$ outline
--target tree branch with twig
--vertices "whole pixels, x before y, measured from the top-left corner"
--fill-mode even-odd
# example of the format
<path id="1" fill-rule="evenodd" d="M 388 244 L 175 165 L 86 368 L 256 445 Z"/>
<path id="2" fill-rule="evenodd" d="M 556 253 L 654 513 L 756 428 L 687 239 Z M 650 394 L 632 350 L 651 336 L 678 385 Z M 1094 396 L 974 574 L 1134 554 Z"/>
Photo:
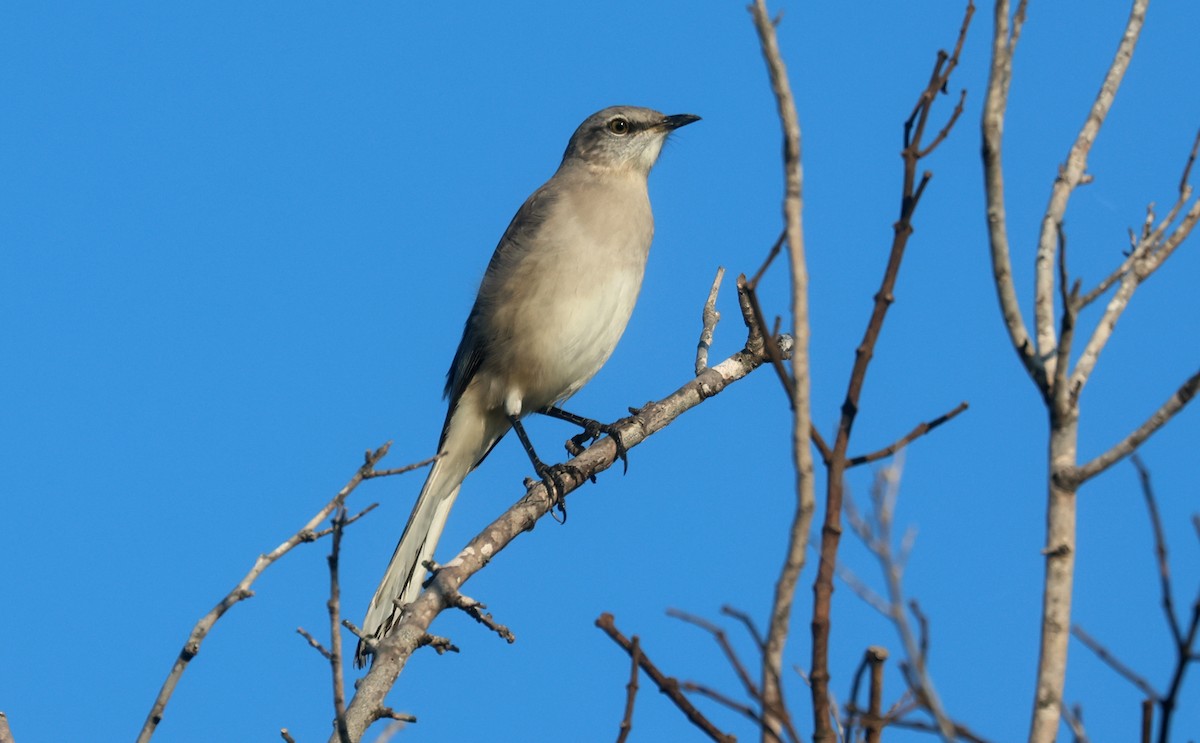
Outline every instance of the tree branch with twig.
<path id="1" fill-rule="evenodd" d="M 385 717 L 384 699 L 416 649 L 429 643 L 429 627 L 440 612 L 460 604 L 460 587 L 522 533 L 528 531 L 551 510 L 554 504 L 543 483 L 537 482 L 519 500 L 473 538 L 449 563 L 432 567 L 432 575 L 425 590 L 410 604 L 388 636 L 378 642 L 362 636 L 348 621 L 342 624 L 373 645 L 374 656 L 371 668 L 359 682 L 345 713 L 351 739 L 358 740 L 372 723 Z M 632 410 L 633 415 L 613 425 L 626 448 L 630 450 L 692 408 L 719 393 L 770 360 L 743 291 L 738 295 L 747 331 L 746 346 L 723 361 L 706 369 L 666 398 Z M 571 460 L 559 483 L 564 498 L 593 476 L 611 467 L 617 459 L 617 448 L 611 436 L 605 436 Z M 791 351 L 792 338 L 784 336 L 771 339 L 786 356 Z M 335 734 L 330 743 L 339 743 Z"/>
<path id="2" fill-rule="evenodd" d="M 1200 590 L 1194 599 L 1188 620 L 1182 622 L 1176 612 L 1166 538 L 1149 470 L 1135 453 L 1130 460 L 1136 469 L 1152 532 L 1156 567 L 1159 579 L 1162 606 L 1175 656 L 1175 664 L 1166 693 L 1160 692 L 1143 676 L 1124 663 L 1110 650 L 1078 625 L 1071 626 L 1071 633 L 1103 662 L 1136 687 L 1145 697 L 1143 705 L 1143 741 L 1150 741 L 1153 729 L 1153 713 L 1156 706 L 1159 711 L 1159 743 L 1167 743 L 1182 684 L 1188 668 L 1193 663 L 1200 663 L 1196 650 L 1197 637 L 1200 632 Z"/>
<path id="3" fill-rule="evenodd" d="M 162 719 L 167 705 L 188 665 L 199 652 L 203 642 L 215 625 L 232 607 L 254 595 L 251 586 L 264 571 L 299 545 L 314 541 L 335 531 L 334 527 L 318 530 L 319 526 L 337 510 L 343 508 L 346 499 L 365 480 L 408 472 L 432 463 L 435 458 L 387 471 L 378 471 L 374 468 L 387 454 L 391 446 L 389 442 L 373 451 L 367 450 L 363 463 L 343 488 L 298 531 L 268 553 L 259 556 L 250 570 L 232 590 L 196 623 L 159 692 L 137 738 L 138 743 L 145 743 L 150 740 Z M 343 525 L 351 523 L 375 507 L 373 503 L 354 517 L 347 519 Z"/>
<path id="4" fill-rule="evenodd" d="M 1161 221 L 1149 207 L 1140 236 L 1133 237 L 1131 252 L 1113 272 L 1090 291 L 1081 294 L 1079 281 L 1072 282 L 1067 266 L 1064 218 L 1070 198 L 1079 186 L 1091 181 L 1087 160 L 1118 92 L 1144 25 L 1149 0 L 1134 0 L 1121 38 L 1085 120 L 1058 171 L 1040 227 L 1034 262 L 1034 340 L 1030 337 L 1015 290 L 1005 202 L 1002 143 L 1015 52 L 1026 17 L 1027 1 L 1020 0 L 1012 13 L 1009 0 L 996 0 L 990 77 L 982 121 L 984 179 L 993 276 L 1002 316 L 1012 345 L 1049 412 L 1049 473 L 1047 495 L 1041 633 L 1030 738 L 1033 743 L 1050 743 L 1056 737 L 1062 715 L 1076 549 L 1077 490 L 1082 484 L 1129 454 L 1185 407 L 1200 386 L 1200 371 L 1191 377 L 1138 427 L 1106 451 L 1080 466 L 1078 456 L 1080 395 L 1136 289 L 1170 257 L 1200 219 L 1200 201 L 1189 203 L 1193 192 L 1187 181 L 1200 144 L 1200 134 L 1193 142 L 1178 189 L 1177 200 Z M 1086 340 L 1073 369 L 1069 369 L 1079 312 L 1115 286 L 1115 291 Z M 1055 285 L 1060 307 L 1055 321 Z"/>

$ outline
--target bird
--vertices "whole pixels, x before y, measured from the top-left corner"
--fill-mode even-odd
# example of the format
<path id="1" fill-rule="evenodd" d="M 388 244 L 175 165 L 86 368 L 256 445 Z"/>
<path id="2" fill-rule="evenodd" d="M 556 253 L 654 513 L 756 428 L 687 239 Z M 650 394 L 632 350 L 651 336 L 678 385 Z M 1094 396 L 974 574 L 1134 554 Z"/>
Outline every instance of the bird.
<path id="1" fill-rule="evenodd" d="M 609 428 L 556 407 L 581 389 L 611 356 L 627 325 L 639 294 L 654 230 L 647 178 L 671 132 L 701 119 L 693 114 L 666 115 L 644 107 L 612 106 L 588 116 L 575 131 L 553 176 L 528 197 L 506 228 L 487 266 L 446 380 L 447 412 L 438 445 L 439 456 L 429 473 L 365 617 L 355 662 L 362 667 L 378 642 L 399 622 L 403 607 L 417 598 L 435 549 L 463 481 L 510 429 L 515 429 L 534 466 L 554 497 L 553 471 L 538 459 L 520 421 L 529 413 L 543 413 L 581 424 L 593 438 Z"/>

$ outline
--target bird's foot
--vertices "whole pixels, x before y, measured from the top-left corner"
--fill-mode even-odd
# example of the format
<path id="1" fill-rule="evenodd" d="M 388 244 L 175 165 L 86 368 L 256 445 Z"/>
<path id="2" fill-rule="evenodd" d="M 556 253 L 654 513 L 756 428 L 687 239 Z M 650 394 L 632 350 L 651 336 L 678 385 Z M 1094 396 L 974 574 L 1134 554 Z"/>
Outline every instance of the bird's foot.
<path id="1" fill-rule="evenodd" d="M 565 523 L 567 515 L 565 507 L 565 499 L 566 489 L 571 479 L 577 481 L 582 479 L 582 474 L 578 468 L 567 464 L 556 464 L 549 467 L 540 461 L 535 463 L 535 469 L 551 501 L 551 515 L 560 523 Z M 538 482 L 527 478 L 526 483 L 527 487 L 535 486 Z M 561 519 L 553 513 L 555 509 L 561 515 Z"/>
<path id="2" fill-rule="evenodd" d="M 616 424 L 605 424 L 589 419 L 582 419 L 577 423 L 584 428 L 583 432 L 567 440 L 565 447 L 568 453 L 573 456 L 577 456 L 585 451 L 587 446 L 594 442 L 602 435 L 607 435 L 613 440 L 618 458 L 623 464 L 623 470 L 626 474 L 628 470 L 627 450 L 621 438 Z M 590 481 L 595 482 L 594 475 Z"/>

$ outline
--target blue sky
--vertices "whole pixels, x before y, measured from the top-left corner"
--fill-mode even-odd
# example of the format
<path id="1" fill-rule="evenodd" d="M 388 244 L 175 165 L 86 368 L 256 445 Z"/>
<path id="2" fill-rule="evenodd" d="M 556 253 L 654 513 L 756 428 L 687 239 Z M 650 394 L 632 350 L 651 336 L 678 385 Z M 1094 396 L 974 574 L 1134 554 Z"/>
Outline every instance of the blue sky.
<path id="1" fill-rule="evenodd" d="M 432 455 L 444 412 L 442 384 L 483 267 L 513 211 L 554 169 L 573 127 L 596 109 L 622 102 L 704 117 L 672 138 L 650 180 L 658 231 L 639 305 L 615 357 L 569 408 L 604 420 L 683 385 L 691 372 L 702 304 L 718 264 L 729 269 L 714 357 L 741 347 L 731 276 L 755 270 L 780 228 L 780 128 L 744 2 L 674 6 L 617 0 L 579 8 L 550 3 L 300 6 L 285 4 L 36 3 L 0 8 L 0 359 L 1 466 L 7 490 L 0 570 L 8 599 L 0 624 L 0 702 L 19 742 L 131 739 L 193 623 L 265 552 L 299 528 L 351 475 L 365 449 L 393 439 L 393 466 Z M 417 655 L 395 688 L 391 704 L 421 717 L 402 740 L 613 740 L 621 716 L 628 661 L 591 623 L 604 610 L 668 672 L 736 692 L 736 681 L 708 637 L 663 615 L 669 606 L 712 617 L 725 602 L 765 617 L 790 515 L 789 415 L 777 381 L 765 370 L 738 384 L 631 452 L 629 475 L 610 472 L 571 498 L 571 520 L 526 534 L 466 588 L 518 634 L 512 647 L 454 615 L 434 625 L 464 649 L 458 656 Z M 1045 427 L 1041 404 L 1008 345 L 989 280 L 977 132 L 992 21 L 988 7 L 979 11 L 951 89 L 969 89 L 965 117 L 927 166 L 933 173 L 867 387 L 852 450 L 875 449 L 965 399 L 972 409 L 907 452 L 899 519 L 920 529 L 906 580 L 932 621 L 932 670 L 949 712 L 995 741 L 1022 738 L 1030 714 L 1040 591 Z M 898 210 L 901 128 L 939 48 L 952 43 L 962 15 L 958 1 L 914 4 L 784 4 L 780 35 L 804 126 L 806 224 L 812 286 L 814 419 L 831 431 Z M 272 740 L 287 726 L 300 741 L 324 740 L 331 716 L 326 663 L 293 633 L 297 625 L 324 635 L 327 543 L 301 548 L 261 578 L 255 595 L 220 622 L 176 691 L 157 741 Z M 1153 7 L 1130 73 L 1067 217 L 1072 270 L 1090 286 L 1115 265 L 1148 201 L 1169 204 L 1200 118 L 1200 73 L 1193 61 L 1200 6 L 1164 2 Z M 1125 2 L 1034 2 L 1018 56 L 1006 142 L 1010 224 L 1022 300 L 1031 298 L 1032 248 L 1051 182 L 1111 58 L 1128 10 Z M 1082 490 L 1075 619 L 1161 688 L 1171 667 L 1145 515 L 1132 467 L 1123 463 Z M 1090 458 L 1127 433 L 1196 368 L 1200 258 L 1188 244 L 1135 297 L 1084 396 L 1081 452 Z M 1190 409 L 1146 446 L 1173 552 L 1178 604 L 1188 604 L 1200 573 L 1189 515 L 1198 509 L 1193 468 L 1200 416 Z M 346 614 L 360 620 L 422 481 L 418 474 L 366 484 L 350 505 L 383 504 L 347 534 L 342 563 Z M 441 545 L 447 556 L 520 495 L 529 465 L 516 441 L 507 439 L 467 482 Z M 1132 738 L 1138 694 L 1074 643 L 1068 689 L 1097 740 Z M 899 646 L 890 627 L 841 585 L 834 601 L 833 689 L 842 699 L 866 645 Z M 673 708 L 647 686 L 637 705 L 632 740 L 700 740 Z M 787 662 L 807 665 L 811 567 L 803 578 Z M 547 454 L 573 431 L 556 421 L 532 421 L 529 433 Z M 1185 687 L 1178 733 L 1195 735 L 1200 685 Z M 845 562 L 877 586 L 878 574 L 862 549 L 845 539 Z M 787 688 L 803 730 L 811 730 L 805 687 L 793 676 Z M 765 285 L 768 312 L 787 311 L 783 271 Z M 748 740 L 753 732 L 731 714 L 714 709 L 717 723 Z M 873 472 L 863 467 L 848 486 L 864 502 Z"/>

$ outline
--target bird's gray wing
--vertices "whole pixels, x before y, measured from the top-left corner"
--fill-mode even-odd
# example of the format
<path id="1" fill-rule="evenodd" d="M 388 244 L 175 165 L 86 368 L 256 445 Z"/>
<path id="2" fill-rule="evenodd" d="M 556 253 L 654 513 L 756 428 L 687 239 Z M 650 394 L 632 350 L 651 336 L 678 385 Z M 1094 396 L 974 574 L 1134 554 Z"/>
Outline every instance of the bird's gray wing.
<path id="1" fill-rule="evenodd" d="M 447 375 L 444 393 L 449 402 L 446 420 L 442 434 L 444 440 L 445 430 L 462 394 L 479 369 L 488 354 L 491 335 L 482 328 L 482 315 L 488 306 L 494 285 L 498 282 L 498 277 L 506 273 L 505 268 L 514 262 L 543 224 L 552 206 L 557 200 L 553 178 L 535 191 L 517 211 L 495 249 L 483 278 L 474 304 L 465 324 L 462 337 Z"/>

